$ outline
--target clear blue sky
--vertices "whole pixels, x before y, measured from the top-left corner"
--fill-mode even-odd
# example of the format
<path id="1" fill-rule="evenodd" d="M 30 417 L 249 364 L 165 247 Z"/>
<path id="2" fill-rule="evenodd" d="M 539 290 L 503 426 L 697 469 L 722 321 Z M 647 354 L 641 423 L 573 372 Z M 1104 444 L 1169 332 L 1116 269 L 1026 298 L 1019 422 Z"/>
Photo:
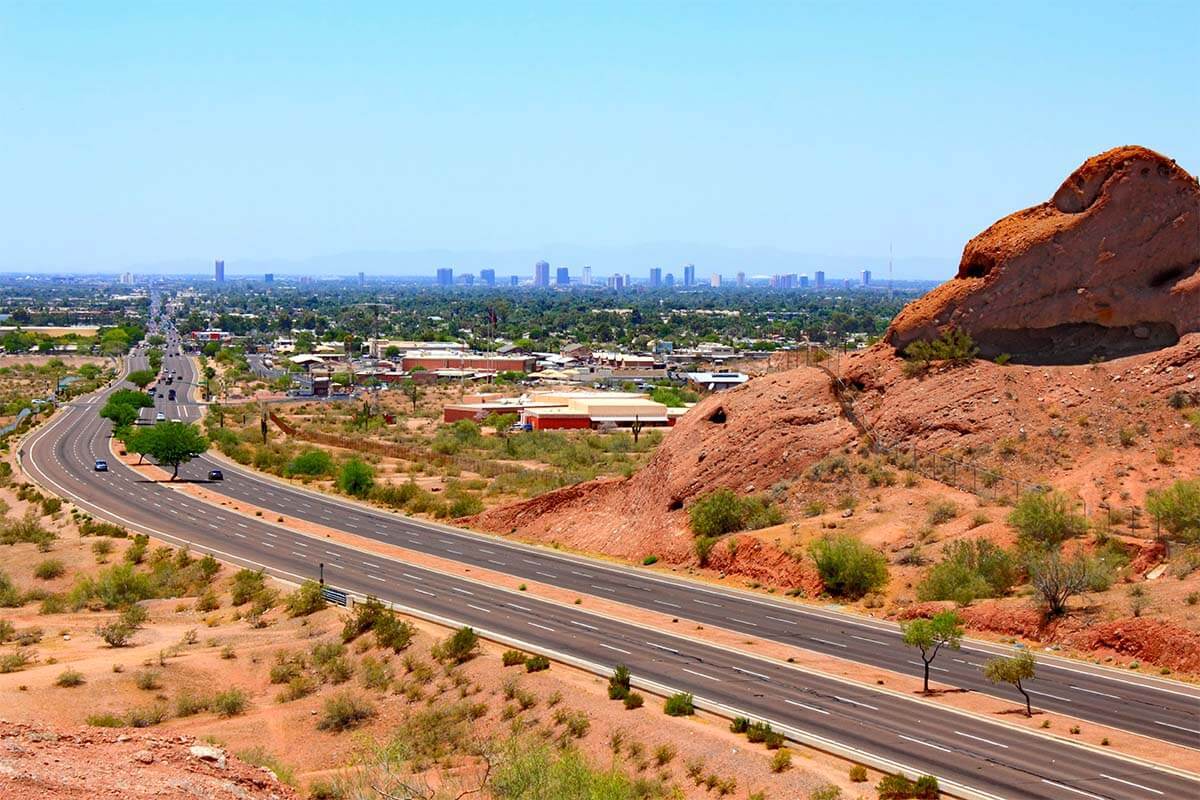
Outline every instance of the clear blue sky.
<path id="1" fill-rule="evenodd" d="M 887 254 L 957 259 L 966 239 L 1006 212 L 1043 200 L 1086 156 L 1119 144 L 1144 143 L 1200 171 L 1200 3 L 1063 3 L 547 3 L 54 3 L 0 3 L 0 231 L 0 270 L 112 268 L 177 259 L 294 259 L 350 251 L 537 249 L 552 242 L 615 248 L 655 241 L 780 249 L 840 256 Z"/>

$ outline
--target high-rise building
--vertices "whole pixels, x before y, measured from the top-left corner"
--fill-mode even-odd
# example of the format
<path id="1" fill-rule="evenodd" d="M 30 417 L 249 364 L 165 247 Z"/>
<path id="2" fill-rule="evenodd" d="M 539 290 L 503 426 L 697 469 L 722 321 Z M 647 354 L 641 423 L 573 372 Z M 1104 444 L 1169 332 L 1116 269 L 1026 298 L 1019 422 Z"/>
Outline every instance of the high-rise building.
<path id="1" fill-rule="evenodd" d="M 739 271 L 736 276 L 737 284 L 738 288 L 745 288 L 746 284 L 746 277 L 745 272 Z"/>
<path id="2" fill-rule="evenodd" d="M 809 278 L 807 274 L 801 274 L 799 278 L 799 287 L 802 289 L 809 289 Z"/>
<path id="3" fill-rule="evenodd" d="M 489 287 L 494 287 L 496 282 L 495 277 L 495 269 L 480 269 L 480 283 Z"/>
<path id="4" fill-rule="evenodd" d="M 684 287 L 691 287 L 695 285 L 695 268 L 693 264 L 686 264 L 683 268 L 683 281 Z"/>
<path id="5" fill-rule="evenodd" d="M 865 287 L 869 286 L 871 282 L 871 271 L 867 269 L 863 269 L 861 275 L 861 285 Z"/>
<path id="6" fill-rule="evenodd" d="M 823 270 L 819 270 L 815 272 L 815 278 L 816 288 L 820 290 L 825 288 L 825 274 Z"/>
<path id="7" fill-rule="evenodd" d="M 440 287 L 452 287 L 454 283 L 453 270 L 452 268 L 437 268 L 437 285 Z"/>
<path id="8" fill-rule="evenodd" d="M 545 288 L 550 286 L 549 274 L 550 266 L 548 262 L 544 261 L 539 261 L 535 263 L 534 272 L 534 277 L 533 286 L 536 288 Z"/>
<path id="9" fill-rule="evenodd" d="M 710 286 L 713 288 L 720 288 L 722 280 L 720 274 L 716 273 L 712 273 L 710 280 Z"/>
<path id="10" fill-rule="evenodd" d="M 359 287 L 365 286 L 365 273 L 362 271 L 358 271 L 358 283 Z"/>
<path id="11" fill-rule="evenodd" d="M 219 259 L 215 261 L 214 268 L 214 281 L 217 283 L 223 283 L 225 280 L 225 264 L 223 260 Z"/>
<path id="12" fill-rule="evenodd" d="M 649 278 L 649 283 L 652 288 L 659 288 L 662 284 L 662 272 L 661 268 L 656 267 L 650 269 Z"/>
<path id="13" fill-rule="evenodd" d="M 274 284 L 274 273 L 264 273 L 264 283 L 269 284 Z"/>
<path id="14" fill-rule="evenodd" d="M 460 285 L 469 287 L 474 285 L 475 277 L 473 273 L 466 273 L 459 276 L 458 281 Z"/>
<path id="15" fill-rule="evenodd" d="M 667 273 L 664 279 L 664 286 L 667 288 L 674 288 L 675 284 L 675 278 L 673 273 Z"/>
<path id="16" fill-rule="evenodd" d="M 510 287 L 518 287 L 520 283 L 519 276 L 514 275 L 510 276 L 509 283 Z"/>
<path id="17" fill-rule="evenodd" d="M 613 274 L 607 279 L 608 287 L 611 289 L 620 290 L 626 287 L 625 280 L 623 276 L 619 274 Z"/>
<path id="18" fill-rule="evenodd" d="M 560 267 L 556 269 L 556 286 L 561 287 L 569 286 L 570 282 L 569 273 L 569 269 L 566 267 Z"/>
<path id="19" fill-rule="evenodd" d="M 120 283 L 124 285 L 132 285 L 134 281 L 133 280 L 133 276 L 131 272 L 124 272 L 120 277 Z"/>
<path id="20" fill-rule="evenodd" d="M 592 286 L 592 268 L 586 264 L 582 269 L 582 273 L 581 282 L 583 286 Z"/>

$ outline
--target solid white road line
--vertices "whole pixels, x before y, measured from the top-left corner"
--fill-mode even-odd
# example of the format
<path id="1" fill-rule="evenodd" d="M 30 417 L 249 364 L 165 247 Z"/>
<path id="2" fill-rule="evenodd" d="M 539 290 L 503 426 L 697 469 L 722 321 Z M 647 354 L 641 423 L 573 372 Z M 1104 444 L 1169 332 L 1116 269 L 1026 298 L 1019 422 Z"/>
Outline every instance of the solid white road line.
<path id="1" fill-rule="evenodd" d="M 1162 791 L 1130 781 L 1120 778 L 1108 775 L 1104 773 L 1099 773 L 1100 777 L 1153 793 L 1159 795 L 1165 795 Z"/>
<path id="2" fill-rule="evenodd" d="M 1009 749 L 1009 746 L 1005 744 L 981 737 L 955 730 L 954 733 L 957 735 L 985 743 L 1005 749 Z"/>

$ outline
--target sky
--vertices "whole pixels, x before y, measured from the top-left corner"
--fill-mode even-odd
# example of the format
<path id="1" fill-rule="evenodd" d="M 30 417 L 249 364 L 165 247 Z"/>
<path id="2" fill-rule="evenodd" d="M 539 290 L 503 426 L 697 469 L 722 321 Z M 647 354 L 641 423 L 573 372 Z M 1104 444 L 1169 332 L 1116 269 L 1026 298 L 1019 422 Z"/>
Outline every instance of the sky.
<path id="1" fill-rule="evenodd" d="M 898 277 L 948 277 L 967 239 L 1008 212 L 1043 201 L 1087 156 L 1121 144 L 1145 144 L 1200 172 L 1200 4 L 1080 2 L 878 3 L 372 3 L 67 3 L 2 0 L 0 9 L 0 271 L 110 271 L 130 268 L 201 269 L 222 256 L 231 275 L 269 265 L 385 272 L 388 254 L 410 254 L 398 268 L 423 269 L 421 261 L 520 260 L 545 251 L 564 261 L 599 258 L 595 272 L 645 270 L 647 258 L 696 262 L 699 275 L 744 261 L 748 273 L 762 251 L 876 265 L 894 248 Z"/>

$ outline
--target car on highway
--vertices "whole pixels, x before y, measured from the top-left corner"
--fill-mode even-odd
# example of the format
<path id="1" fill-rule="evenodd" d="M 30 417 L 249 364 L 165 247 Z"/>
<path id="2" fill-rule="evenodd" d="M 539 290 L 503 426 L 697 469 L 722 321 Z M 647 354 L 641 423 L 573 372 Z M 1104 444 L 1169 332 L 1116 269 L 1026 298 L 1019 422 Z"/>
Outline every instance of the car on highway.
<path id="1" fill-rule="evenodd" d="M 218 469 L 211 469 L 208 473 L 208 479 L 211 481 L 223 481 L 224 478 L 222 470 Z"/>
<path id="2" fill-rule="evenodd" d="M 161 422 L 166 420 L 166 416 L 162 411 L 156 413 L 155 418 L 155 422 Z"/>
<path id="3" fill-rule="evenodd" d="M 96 459 L 94 465 L 94 471 L 99 472 L 108 472 L 108 466 L 106 460 L 102 459 Z"/>
<path id="4" fill-rule="evenodd" d="M 168 392 L 168 400 L 172 401 L 176 400 L 176 390 L 171 388 Z"/>

